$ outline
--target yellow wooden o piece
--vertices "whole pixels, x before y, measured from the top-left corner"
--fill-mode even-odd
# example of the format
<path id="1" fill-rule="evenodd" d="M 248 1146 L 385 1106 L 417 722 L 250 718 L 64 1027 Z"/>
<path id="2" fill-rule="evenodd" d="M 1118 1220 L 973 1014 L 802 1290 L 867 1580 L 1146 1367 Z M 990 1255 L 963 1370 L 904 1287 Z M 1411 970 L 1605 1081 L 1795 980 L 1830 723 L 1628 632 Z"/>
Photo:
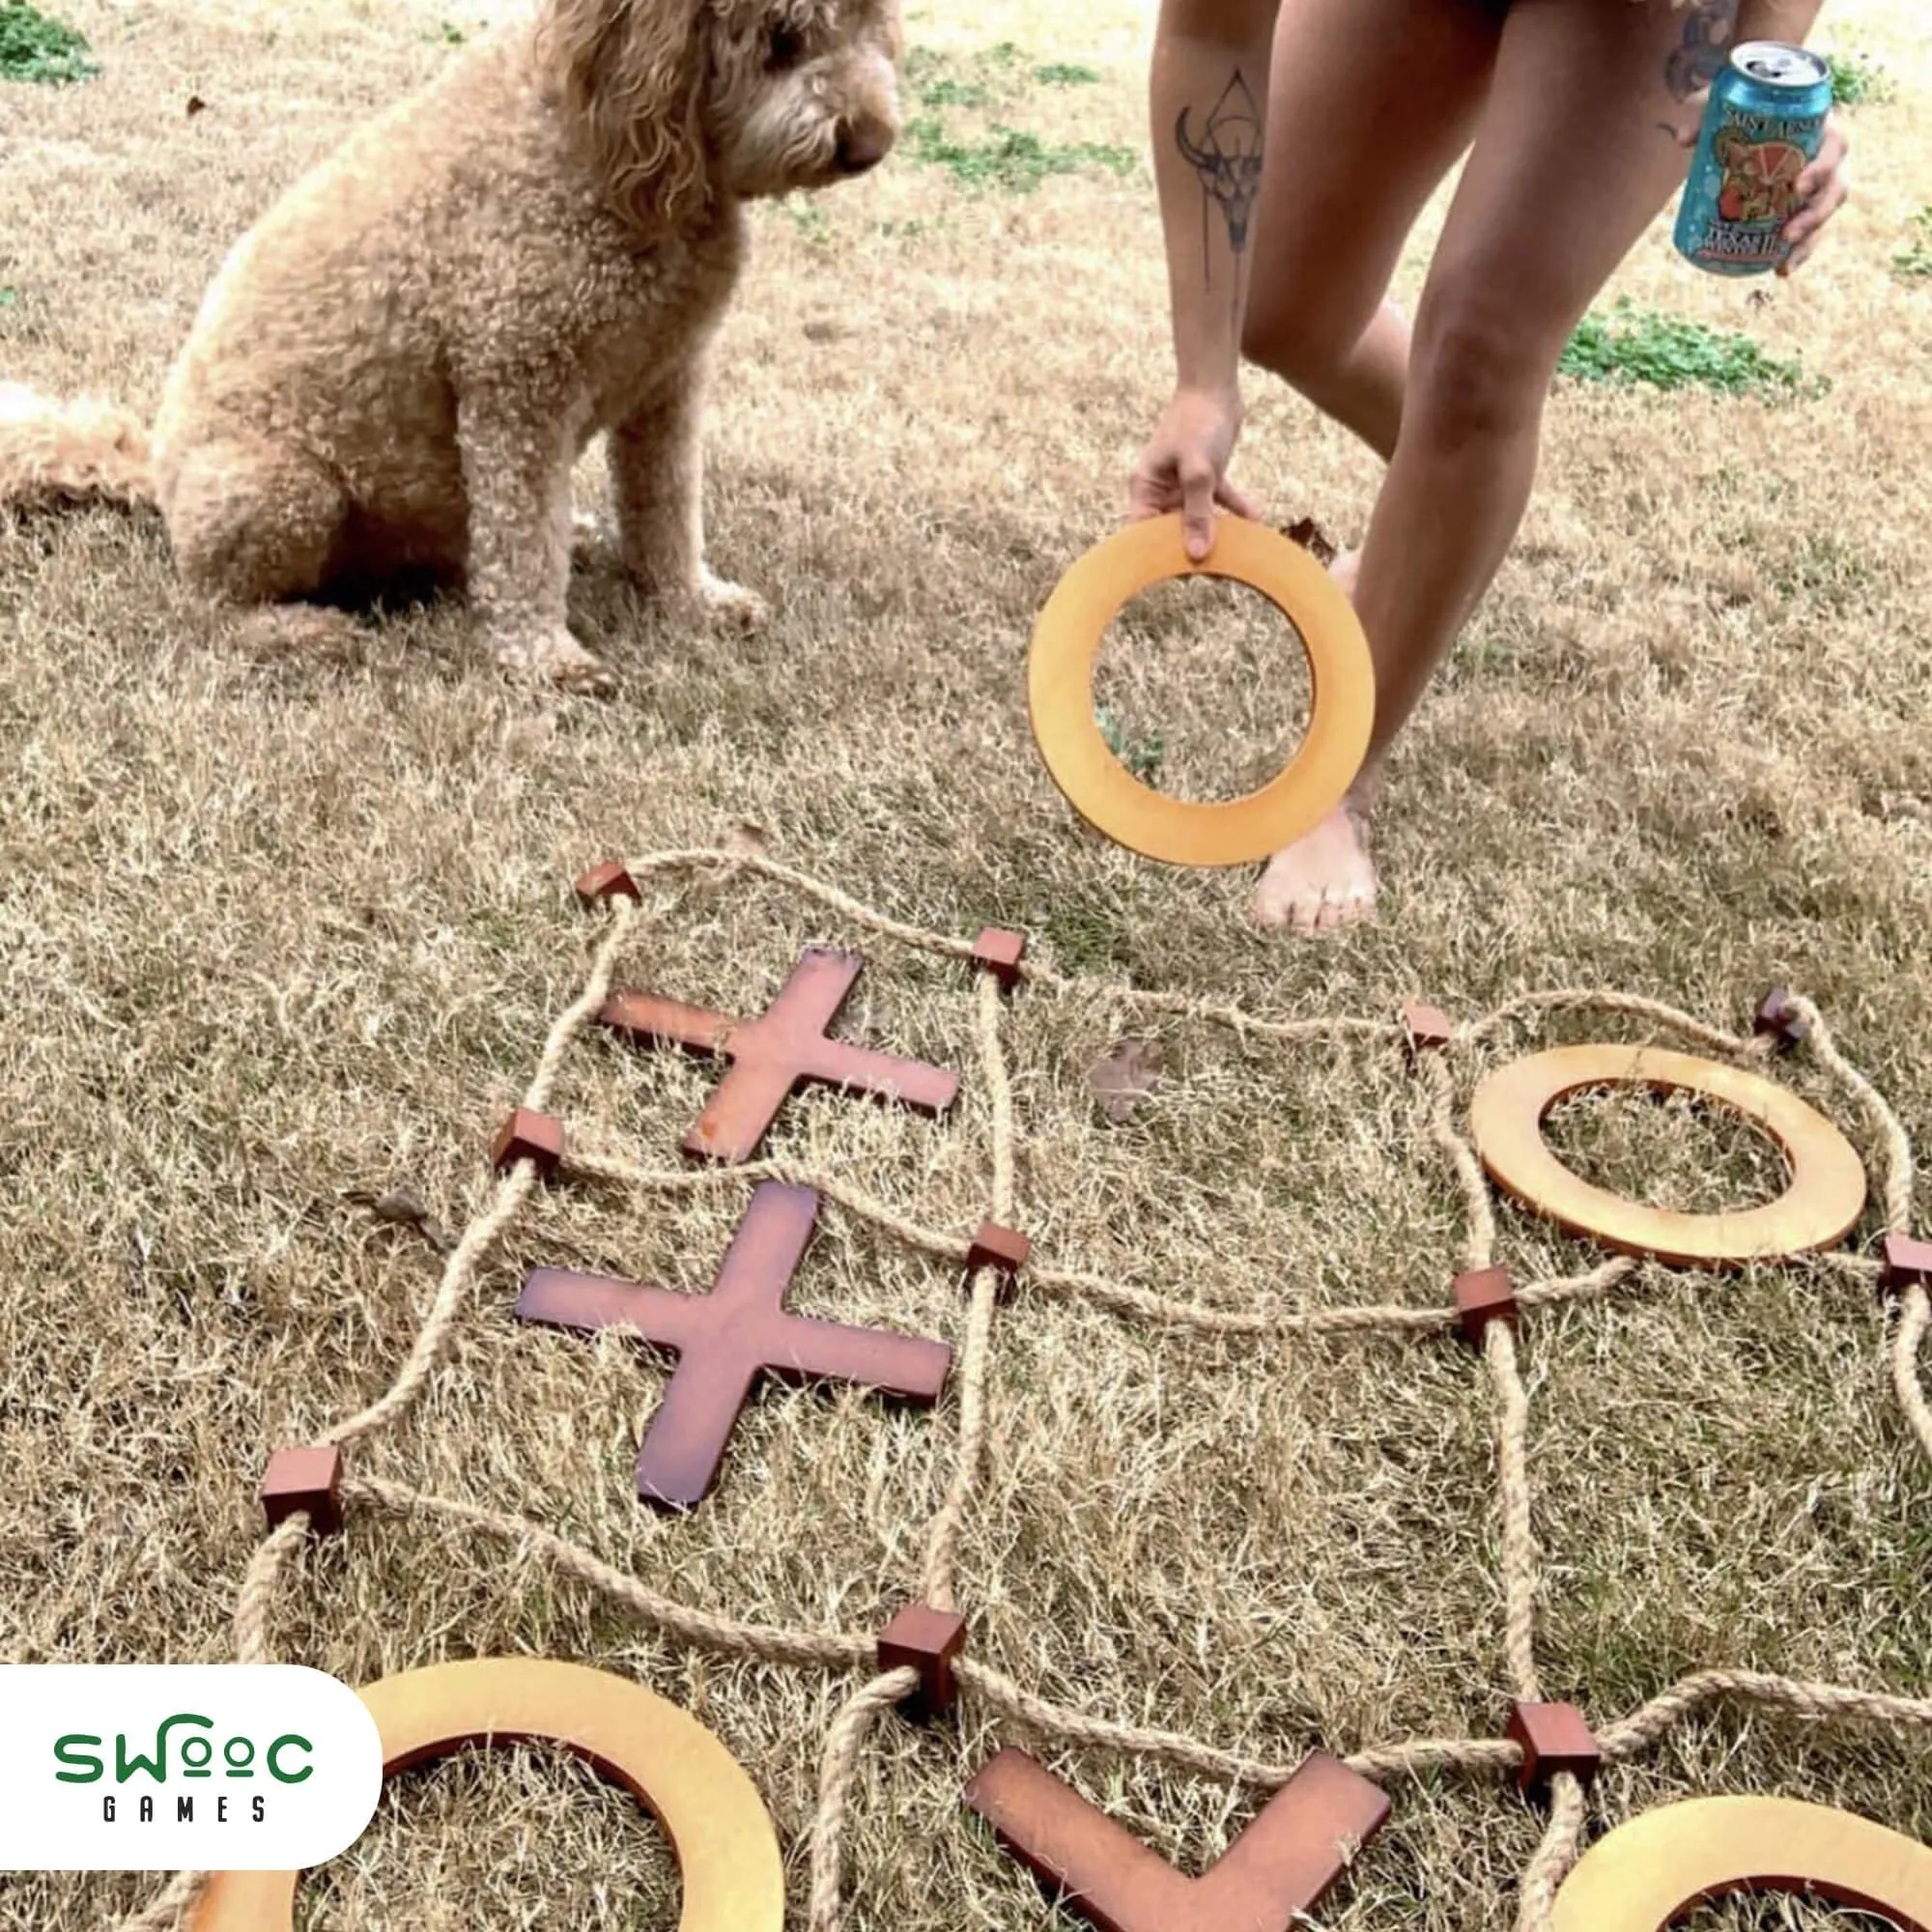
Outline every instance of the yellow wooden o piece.
<path id="1" fill-rule="evenodd" d="M 1226 867 L 1264 860 L 1310 831 L 1336 808 L 1356 777 L 1368 749 L 1375 714 L 1375 676 L 1365 636 L 1348 598 L 1307 550 L 1259 524 L 1236 518 L 1220 519 L 1211 556 L 1198 565 L 1185 553 L 1182 520 L 1178 514 L 1128 525 L 1079 558 L 1051 594 L 1036 625 L 1029 668 L 1029 702 L 1033 730 L 1048 771 L 1069 805 L 1105 837 L 1147 857 L 1176 865 Z M 1312 701 L 1307 736 L 1290 765 L 1268 784 L 1241 800 L 1203 803 L 1179 800 L 1151 789 L 1132 776 L 1111 751 L 1094 715 L 1092 683 L 1108 624 L 1130 600 L 1160 581 L 1195 575 L 1233 579 L 1267 596 L 1300 633 L 1311 672 Z"/>
<path id="2" fill-rule="evenodd" d="M 1865 1204 L 1867 1178 L 1857 1151 L 1836 1126 L 1788 1091 L 1749 1071 L 1659 1048 L 1589 1043 L 1552 1049 L 1501 1067 L 1482 1082 L 1471 1103 L 1471 1125 L 1482 1162 L 1497 1184 L 1549 1219 L 1618 1251 L 1687 1264 L 1737 1265 L 1833 1246 L 1857 1224 Z M 1768 1204 L 1739 1211 L 1694 1214 L 1649 1207 L 1587 1182 L 1558 1159 L 1543 1137 L 1542 1122 L 1556 1101 L 1583 1088 L 1637 1084 L 1659 1091 L 1686 1090 L 1725 1102 L 1742 1111 L 1779 1143 L 1790 1170 L 1787 1191 Z"/>
<path id="3" fill-rule="evenodd" d="M 488 1659 L 449 1663 L 384 1679 L 359 1693 L 378 1720 L 386 1776 L 473 1745 L 553 1742 L 590 1763 L 659 1817 L 672 1842 L 681 1871 L 682 1904 L 677 1932 L 781 1932 L 784 1910 L 782 1867 L 771 1817 L 750 1777 L 716 1736 L 680 1709 L 628 1679 L 581 1665 L 547 1660 Z M 227 1872 L 213 1876 L 191 1922 L 192 1932 L 290 1932 L 298 1873 Z"/>
<path id="4" fill-rule="evenodd" d="M 1893 1918 L 1906 1932 L 1932 1932 L 1932 1849 L 1867 1820 L 1837 1810 L 1790 1800 L 1744 1797 L 1686 1801 L 1644 1814 L 1603 1838 L 1582 1859 L 1556 1896 L 1553 1932 L 1659 1932 L 1702 1901 L 1742 1890 L 1813 1891 L 1836 1903 Z"/>

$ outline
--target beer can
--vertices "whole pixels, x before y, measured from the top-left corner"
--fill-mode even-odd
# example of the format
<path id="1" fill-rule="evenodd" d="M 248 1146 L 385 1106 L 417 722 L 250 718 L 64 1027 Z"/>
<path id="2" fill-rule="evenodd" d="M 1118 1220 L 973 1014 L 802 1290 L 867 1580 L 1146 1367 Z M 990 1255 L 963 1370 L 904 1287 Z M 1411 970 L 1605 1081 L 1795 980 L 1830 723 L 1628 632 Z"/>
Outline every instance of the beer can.
<path id="1" fill-rule="evenodd" d="M 1696 267 L 1720 275 L 1747 275 L 1775 270 L 1790 254 L 1781 230 L 1799 209 L 1798 178 L 1819 151 L 1833 97 L 1830 69 L 1821 57 L 1802 46 L 1760 41 L 1741 43 L 1712 86 L 1673 235 L 1678 251 Z"/>

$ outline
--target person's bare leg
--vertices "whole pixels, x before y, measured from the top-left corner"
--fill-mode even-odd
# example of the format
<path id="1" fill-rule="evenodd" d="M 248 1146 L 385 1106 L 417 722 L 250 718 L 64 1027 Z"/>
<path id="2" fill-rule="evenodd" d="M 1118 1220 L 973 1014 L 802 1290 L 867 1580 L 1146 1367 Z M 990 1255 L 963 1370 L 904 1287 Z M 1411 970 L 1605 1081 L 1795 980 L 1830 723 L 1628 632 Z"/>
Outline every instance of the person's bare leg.
<path id="1" fill-rule="evenodd" d="M 1246 358 L 1281 377 L 1387 460 L 1396 447 L 1408 349 L 1408 325 L 1388 298 L 1390 281 L 1416 217 L 1468 143 L 1477 125 L 1500 39 L 1500 23 L 1475 0 L 1285 0 L 1276 26 L 1269 85 L 1268 125 L 1243 344 Z"/>
<path id="2" fill-rule="evenodd" d="M 1665 0 L 1608 7 L 1601 0 L 1518 0 L 1503 33 L 1489 99 L 1418 306 L 1396 449 L 1362 549 L 1353 595 L 1378 672 L 1378 708 L 1369 758 L 1342 812 L 1271 861 L 1254 895 L 1256 921 L 1316 933 L 1350 923 L 1371 910 L 1375 883 L 1365 837 L 1389 748 L 1436 667 L 1492 582 L 1520 524 L 1536 472 L 1543 408 L 1560 351 L 1587 305 L 1682 182 L 1688 158 L 1670 131 L 1680 105 L 1667 81 L 1690 14 L 1717 14 L 1719 5 L 1678 11 Z M 1562 183 L 1562 218 L 1551 218 L 1550 184 Z"/>

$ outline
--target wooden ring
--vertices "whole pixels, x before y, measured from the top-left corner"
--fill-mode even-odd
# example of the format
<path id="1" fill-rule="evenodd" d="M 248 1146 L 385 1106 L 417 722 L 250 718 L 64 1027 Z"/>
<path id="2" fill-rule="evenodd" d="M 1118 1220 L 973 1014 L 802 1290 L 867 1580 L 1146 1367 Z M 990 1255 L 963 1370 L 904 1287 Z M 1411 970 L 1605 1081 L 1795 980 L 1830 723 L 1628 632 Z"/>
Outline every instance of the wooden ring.
<path id="1" fill-rule="evenodd" d="M 629 1792 L 660 1820 L 671 1839 L 680 1868 L 683 1898 L 677 1932 L 781 1932 L 784 1911 L 782 1865 L 770 1815 L 748 1775 L 715 1736 L 689 1715 L 630 1679 L 565 1662 L 518 1658 L 465 1661 L 391 1676 L 358 1693 L 378 1719 L 386 1776 L 468 1747 L 544 1742 L 561 1746 Z M 222 1872 L 212 1877 L 191 1922 L 192 1932 L 291 1932 L 298 1872 Z"/>
<path id="2" fill-rule="evenodd" d="M 1553 1932 L 1660 1932 L 1698 1903 L 1742 1890 L 1814 1892 L 1839 1904 L 1895 1918 L 1907 1932 L 1932 1932 L 1932 1849 L 1861 1817 L 1832 1808 L 1784 1799 L 1741 1797 L 1685 1801 L 1642 1815 L 1601 1839 L 1579 1861 L 1554 1900 Z"/>
<path id="3" fill-rule="evenodd" d="M 1747 1070 L 1660 1048 L 1587 1043 L 1546 1051 L 1498 1069 L 1482 1082 L 1471 1103 L 1471 1127 L 1483 1164 L 1493 1180 L 1522 1203 L 1572 1232 L 1619 1251 L 1675 1264 L 1733 1266 L 1834 1246 L 1856 1226 L 1865 1204 L 1867 1178 L 1858 1152 L 1835 1125 L 1784 1088 Z M 1652 1208 L 1587 1182 L 1558 1159 L 1543 1137 L 1543 1122 L 1556 1101 L 1583 1088 L 1635 1084 L 1662 1092 L 1685 1090 L 1735 1106 L 1778 1142 L 1790 1169 L 1787 1190 L 1773 1202 L 1746 1210 L 1700 1214 Z"/>
<path id="4" fill-rule="evenodd" d="M 1163 863 L 1206 867 L 1240 866 L 1266 859 L 1313 829 L 1338 806 L 1358 774 L 1369 745 L 1375 711 L 1375 677 L 1366 639 L 1349 598 L 1304 548 L 1255 522 L 1230 517 L 1219 520 L 1211 556 L 1198 565 L 1185 553 L 1182 519 L 1177 514 L 1127 525 L 1078 559 L 1052 592 L 1036 625 L 1029 668 L 1029 706 L 1034 734 L 1050 775 L 1068 804 L 1096 830 L 1130 850 Z M 1198 575 L 1231 579 L 1266 595 L 1301 636 L 1312 678 L 1311 713 L 1304 741 L 1289 766 L 1267 785 L 1239 800 L 1203 803 L 1178 800 L 1142 784 L 1109 749 L 1094 712 L 1093 680 L 1107 627 L 1130 600 L 1160 581 Z"/>

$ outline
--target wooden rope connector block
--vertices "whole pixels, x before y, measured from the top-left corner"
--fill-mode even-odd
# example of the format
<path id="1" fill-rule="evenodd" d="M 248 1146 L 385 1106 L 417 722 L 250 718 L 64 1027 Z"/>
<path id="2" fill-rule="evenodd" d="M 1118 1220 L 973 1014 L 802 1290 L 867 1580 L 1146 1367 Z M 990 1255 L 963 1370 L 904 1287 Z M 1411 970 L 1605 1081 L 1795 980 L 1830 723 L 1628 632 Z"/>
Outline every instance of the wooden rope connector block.
<path id="1" fill-rule="evenodd" d="M 1520 1309 L 1509 1271 L 1499 1266 L 1458 1274 L 1453 1283 L 1453 1295 L 1461 1319 L 1463 1337 L 1474 1349 L 1481 1350 L 1485 1344 L 1487 1331 L 1492 1322 L 1502 1321 L 1515 1327 L 1519 1321 Z"/>
<path id="2" fill-rule="evenodd" d="M 624 897 L 640 904 L 642 895 L 628 870 L 620 862 L 611 861 L 592 868 L 575 881 L 574 891 L 582 906 L 587 911 Z"/>
<path id="3" fill-rule="evenodd" d="M 951 1713 L 957 1700 L 958 1687 L 955 1666 L 966 1646 L 968 1631 L 965 1617 L 920 1604 L 907 1605 L 892 1620 L 879 1637 L 877 1655 L 881 1673 L 907 1667 L 918 1671 L 922 1684 L 900 1706 L 908 1717 L 923 1719 Z"/>
<path id="4" fill-rule="evenodd" d="M 1523 1750 L 1523 1762 L 1518 1773 L 1519 1789 L 1526 1796 L 1539 1797 L 1547 1792 L 1550 1778 L 1562 1772 L 1576 1776 L 1587 1791 L 1601 1768 L 1601 1750 L 1581 1712 L 1570 1703 L 1515 1703 L 1506 1735 Z"/>
<path id="5" fill-rule="evenodd" d="M 1788 1052 L 1801 1044 L 1809 1037 L 1809 1023 L 1794 1009 L 1789 989 L 1779 985 L 1770 991 L 1757 1009 L 1753 1022 L 1754 1035 L 1774 1037 L 1777 1051 Z"/>
<path id="6" fill-rule="evenodd" d="M 1029 1263 L 1033 1244 L 1027 1236 L 986 1219 L 980 1226 L 970 1246 L 966 1265 L 967 1283 L 982 1268 L 995 1270 L 1001 1277 L 1000 1294 L 1003 1299 L 1013 1292 L 1020 1274 Z"/>
<path id="7" fill-rule="evenodd" d="M 1412 1000 L 1404 1006 L 1401 1015 L 1412 1055 L 1419 1057 L 1424 1052 L 1445 1050 L 1453 1040 L 1454 1022 L 1446 1011 L 1435 1006 Z"/>
<path id="8" fill-rule="evenodd" d="M 272 1453 L 258 1492 L 270 1530 L 294 1515 L 307 1513 L 311 1534 L 321 1538 L 338 1535 L 344 1526 L 340 1492 L 342 1454 L 337 1446 L 284 1447 Z"/>
<path id="9" fill-rule="evenodd" d="M 519 1109 L 498 1130 L 492 1147 L 493 1167 L 499 1173 L 507 1173 L 523 1160 L 529 1159 L 545 1181 L 554 1179 L 562 1162 L 564 1151 L 564 1124 L 553 1116 L 527 1109 Z"/>
<path id="10" fill-rule="evenodd" d="M 1900 1294 L 1914 1287 L 1932 1289 L 1932 1241 L 1918 1239 L 1900 1233 L 1889 1233 L 1885 1238 L 1883 1249 L 1884 1270 L 1881 1286 L 1888 1294 Z"/>
<path id="11" fill-rule="evenodd" d="M 972 957 L 977 967 L 993 975 L 1005 993 L 1010 994 L 1020 982 L 1027 939 L 1024 933 L 988 926 L 981 929 L 975 943 Z"/>

